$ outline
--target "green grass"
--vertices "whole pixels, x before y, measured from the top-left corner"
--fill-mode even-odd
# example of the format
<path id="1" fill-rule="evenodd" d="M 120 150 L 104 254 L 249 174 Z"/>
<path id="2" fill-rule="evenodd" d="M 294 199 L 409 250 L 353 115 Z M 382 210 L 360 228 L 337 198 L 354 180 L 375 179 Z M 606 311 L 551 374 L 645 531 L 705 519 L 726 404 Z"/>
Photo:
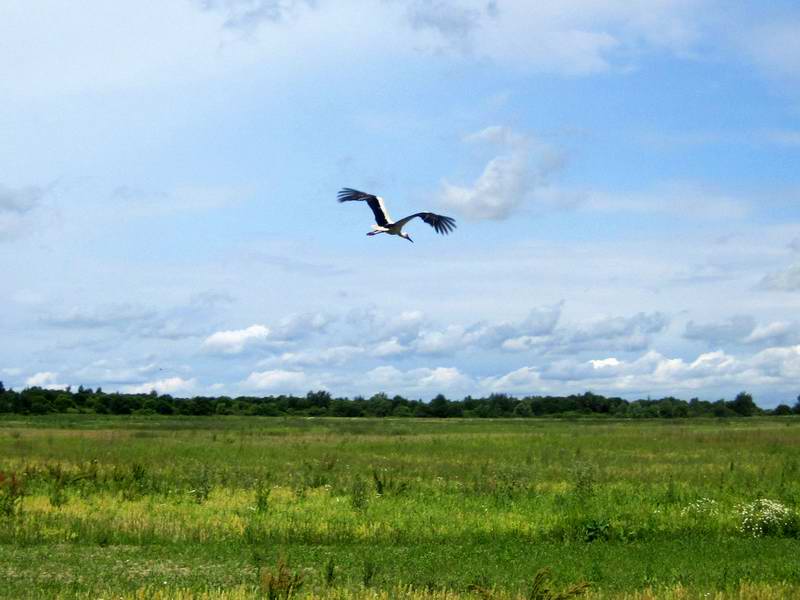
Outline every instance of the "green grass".
<path id="1" fill-rule="evenodd" d="M 34 418 L 0 417 L 0 554 L 0 594 L 4 597 L 190 597 L 197 594 L 235 598 L 269 596 L 264 583 L 280 562 L 301 581 L 299 596 L 371 597 L 427 594 L 431 597 L 525 597 L 537 571 L 548 566 L 558 587 L 590 581 L 590 597 L 743 597 L 800 598 L 800 420 L 792 418 L 672 421 L 421 420 L 112 417 L 63 415 Z M 762 497 L 780 503 L 788 511 L 774 524 L 762 513 L 763 536 L 742 528 L 743 507 Z M 10 474 L 23 483 L 22 500 L 11 498 Z"/>

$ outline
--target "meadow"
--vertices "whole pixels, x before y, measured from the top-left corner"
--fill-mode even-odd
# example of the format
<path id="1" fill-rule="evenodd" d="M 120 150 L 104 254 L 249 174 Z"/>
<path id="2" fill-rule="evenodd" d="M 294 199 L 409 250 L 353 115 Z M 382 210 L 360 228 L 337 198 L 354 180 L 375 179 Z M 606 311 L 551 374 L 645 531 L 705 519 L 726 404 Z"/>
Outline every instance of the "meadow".
<path id="1" fill-rule="evenodd" d="M 800 598 L 800 421 L 797 417 L 675 420 L 419 419 L 371 419 L 61 415 L 29 417 L 0 416 L 0 596 L 11 598 L 477 598 L 554 600 L 571 596 L 590 598 Z"/>

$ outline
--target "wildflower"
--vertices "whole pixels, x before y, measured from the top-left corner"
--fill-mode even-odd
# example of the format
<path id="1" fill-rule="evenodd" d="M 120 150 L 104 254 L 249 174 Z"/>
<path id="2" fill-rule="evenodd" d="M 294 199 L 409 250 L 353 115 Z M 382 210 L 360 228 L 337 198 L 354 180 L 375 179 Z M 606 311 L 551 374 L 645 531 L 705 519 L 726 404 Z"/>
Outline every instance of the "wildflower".
<path id="1" fill-rule="evenodd" d="M 680 513 L 681 517 L 695 516 L 693 517 L 716 516 L 719 514 L 719 509 L 718 504 L 715 500 L 705 497 L 701 497 L 682 509 Z"/>
<path id="2" fill-rule="evenodd" d="M 779 502 L 763 498 L 738 508 L 741 519 L 740 528 L 741 532 L 752 537 L 759 537 L 772 534 L 782 533 L 794 517 L 793 511 Z"/>

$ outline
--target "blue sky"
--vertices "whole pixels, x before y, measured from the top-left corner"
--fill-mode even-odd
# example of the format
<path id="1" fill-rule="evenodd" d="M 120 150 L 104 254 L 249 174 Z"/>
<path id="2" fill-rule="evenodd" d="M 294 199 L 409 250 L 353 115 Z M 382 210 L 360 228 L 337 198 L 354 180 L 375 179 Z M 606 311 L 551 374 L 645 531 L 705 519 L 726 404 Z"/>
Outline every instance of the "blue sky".
<path id="1" fill-rule="evenodd" d="M 159 391 L 176 395 L 301 393 L 322 387 L 337 395 L 398 393 L 417 398 L 505 392 L 517 395 L 593 391 L 631 398 L 669 394 L 715 400 L 748 389 L 762 406 L 794 402 L 800 388 L 800 11 L 793 2 L 731 3 L 711 0 L 570 0 L 561 2 L 410 0 L 173 0 L 115 2 L 9 1 L 0 6 L 0 265 L 5 285 L 0 300 L 0 379 L 8 386 L 102 386 L 104 390 Z M 345 185 L 382 195 L 395 218 L 425 209 L 456 217 L 459 229 L 445 238 L 418 220 L 407 227 L 416 244 L 388 236 L 366 237 L 373 221 L 366 205 L 335 203 L 336 192 Z"/>

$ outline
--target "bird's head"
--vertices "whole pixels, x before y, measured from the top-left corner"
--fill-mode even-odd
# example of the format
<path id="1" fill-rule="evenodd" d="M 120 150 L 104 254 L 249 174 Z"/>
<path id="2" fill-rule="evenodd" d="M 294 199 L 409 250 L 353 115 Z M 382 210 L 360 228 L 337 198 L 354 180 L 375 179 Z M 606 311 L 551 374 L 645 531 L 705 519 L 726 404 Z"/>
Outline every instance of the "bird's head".
<path id="1" fill-rule="evenodd" d="M 408 240 L 408 241 L 413 243 L 413 241 L 411 237 L 406 233 L 405 234 L 404 232 L 400 234 L 403 238 Z"/>

